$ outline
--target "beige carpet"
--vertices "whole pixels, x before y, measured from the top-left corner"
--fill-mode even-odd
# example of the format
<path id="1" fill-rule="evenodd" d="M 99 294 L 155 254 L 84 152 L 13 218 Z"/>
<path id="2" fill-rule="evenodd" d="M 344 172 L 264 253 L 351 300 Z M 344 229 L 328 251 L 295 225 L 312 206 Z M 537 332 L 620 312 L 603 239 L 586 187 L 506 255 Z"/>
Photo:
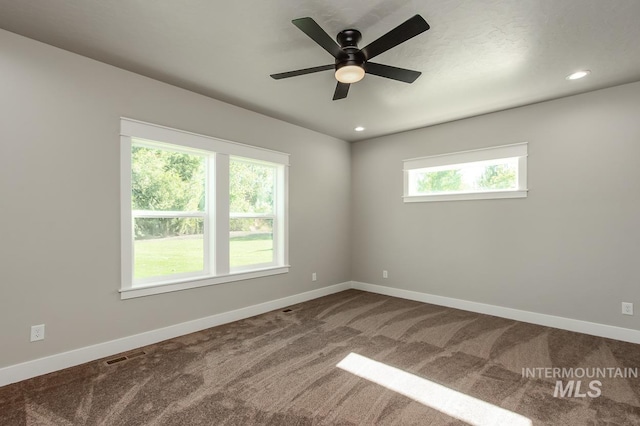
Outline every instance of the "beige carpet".
<path id="1" fill-rule="evenodd" d="M 101 360 L 0 388 L 0 425 L 245 425 L 258 424 L 281 425 L 401 425 L 517 424 L 598 425 L 640 425 L 640 381 L 634 378 L 603 378 L 600 397 L 554 397 L 556 378 L 523 378 L 522 368 L 560 367 L 571 368 L 640 368 L 640 346 L 463 311 L 351 290 L 290 307 L 290 312 L 277 311 L 145 347 L 145 354 L 110 365 Z M 582 390 L 587 392 L 590 379 L 583 379 Z"/>

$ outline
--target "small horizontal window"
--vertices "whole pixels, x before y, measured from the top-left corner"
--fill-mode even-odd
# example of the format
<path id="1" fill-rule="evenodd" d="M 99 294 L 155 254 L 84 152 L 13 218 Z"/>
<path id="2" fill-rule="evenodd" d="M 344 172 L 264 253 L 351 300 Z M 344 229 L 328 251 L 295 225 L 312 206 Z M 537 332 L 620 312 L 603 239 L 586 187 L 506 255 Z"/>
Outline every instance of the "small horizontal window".
<path id="1" fill-rule="evenodd" d="M 412 159 L 404 161 L 404 202 L 444 201 L 498 198 L 518 198 L 527 196 L 526 170 L 527 143 L 516 144 Z"/>

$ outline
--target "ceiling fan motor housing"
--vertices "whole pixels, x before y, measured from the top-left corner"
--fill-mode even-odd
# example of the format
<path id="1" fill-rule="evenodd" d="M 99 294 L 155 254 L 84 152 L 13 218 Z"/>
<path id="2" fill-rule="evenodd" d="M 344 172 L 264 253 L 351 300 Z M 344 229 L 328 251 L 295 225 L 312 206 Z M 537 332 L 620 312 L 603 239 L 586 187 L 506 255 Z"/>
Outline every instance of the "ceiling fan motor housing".
<path id="1" fill-rule="evenodd" d="M 349 29 L 339 32 L 336 38 L 345 55 L 335 59 L 335 69 L 337 70 L 345 66 L 356 66 L 363 67 L 366 60 L 365 56 L 357 46 L 358 42 L 360 42 L 362 37 L 360 31 L 353 29 Z"/>

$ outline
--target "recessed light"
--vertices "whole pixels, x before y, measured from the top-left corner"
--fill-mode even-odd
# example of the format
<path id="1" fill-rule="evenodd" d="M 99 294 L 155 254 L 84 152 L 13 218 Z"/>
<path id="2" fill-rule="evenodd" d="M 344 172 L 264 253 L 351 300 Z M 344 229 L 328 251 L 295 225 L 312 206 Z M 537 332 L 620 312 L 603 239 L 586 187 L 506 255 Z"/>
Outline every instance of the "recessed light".
<path id="1" fill-rule="evenodd" d="M 357 132 L 361 132 L 365 130 L 365 128 L 361 126 L 357 126 L 359 127 L 355 127 L 354 130 Z"/>
<path id="2" fill-rule="evenodd" d="M 590 74 L 592 72 L 589 70 L 581 70 L 571 74 L 566 77 L 567 80 L 574 80 L 583 78 Z"/>

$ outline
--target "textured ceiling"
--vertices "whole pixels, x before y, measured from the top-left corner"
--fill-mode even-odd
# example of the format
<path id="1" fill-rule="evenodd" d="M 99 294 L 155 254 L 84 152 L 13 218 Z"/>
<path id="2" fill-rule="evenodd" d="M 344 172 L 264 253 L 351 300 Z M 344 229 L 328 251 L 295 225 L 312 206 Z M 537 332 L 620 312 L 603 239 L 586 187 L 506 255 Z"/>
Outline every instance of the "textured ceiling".
<path id="1" fill-rule="evenodd" d="M 339 138 L 350 141 L 387 134 L 629 82 L 640 80 L 640 0 L 359 0 L 346 1 L 279 0 L 257 1 L 165 0 L 0 0 L 0 28 L 14 32 L 79 54 Z M 293 25 L 291 19 L 308 16 L 314 18 L 333 38 L 341 29 L 356 28 L 363 33 L 361 48 L 417 13 L 424 17 L 432 29 L 375 58 L 375 62 L 422 71 L 422 76 L 412 85 L 367 75 L 364 80 L 352 86 L 347 100 L 331 101 L 336 82 L 331 71 L 276 81 L 269 74 L 333 63 L 333 58 Z M 564 80 L 567 73 L 586 68 L 593 72 L 587 79 L 573 81 Z M 367 130 L 357 134 L 352 129 L 361 124 Z"/>

